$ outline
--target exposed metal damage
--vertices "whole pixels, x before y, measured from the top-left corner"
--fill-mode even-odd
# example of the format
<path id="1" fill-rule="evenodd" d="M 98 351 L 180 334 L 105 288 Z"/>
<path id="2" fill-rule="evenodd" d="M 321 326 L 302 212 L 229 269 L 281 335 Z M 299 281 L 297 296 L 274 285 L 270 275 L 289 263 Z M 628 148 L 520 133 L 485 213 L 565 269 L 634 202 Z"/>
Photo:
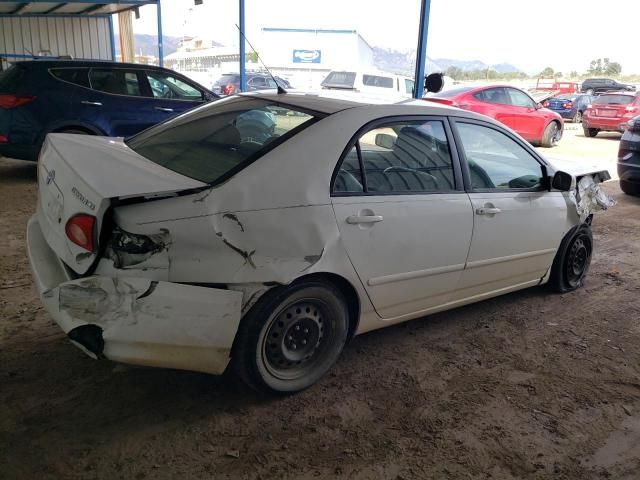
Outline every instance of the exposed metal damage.
<path id="1" fill-rule="evenodd" d="M 569 197 L 576 207 L 577 212 L 580 217 L 580 221 L 584 222 L 588 216 L 597 211 L 606 210 L 616 204 L 615 200 L 604 192 L 600 187 L 601 177 L 597 174 L 592 175 L 586 175 L 579 179 L 575 188 L 569 192 Z"/>
<path id="2" fill-rule="evenodd" d="M 135 266 L 143 263 L 150 259 L 155 254 L 168 250 L 172 242 L 169 230 L 161 228 L 157 234 L 144 235 L 131 233 L 123 230 L 119 228 L 115 228 L 108 242 L 104 257 L 111 259 L 115 268 L 125 268 Z"/>

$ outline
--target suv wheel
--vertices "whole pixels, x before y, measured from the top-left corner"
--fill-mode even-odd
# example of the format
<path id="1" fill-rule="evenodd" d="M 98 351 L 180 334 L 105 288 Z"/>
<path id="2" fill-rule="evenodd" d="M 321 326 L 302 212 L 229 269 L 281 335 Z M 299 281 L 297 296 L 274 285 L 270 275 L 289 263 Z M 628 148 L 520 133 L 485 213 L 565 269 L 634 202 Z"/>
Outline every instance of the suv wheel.
<path id="1" fill-rule="evenodd" d="M 600 129 L 593 128 L 583 127 L 584 136 L 587 137 L 594 137 L 598 134 L 599 130 Z"/>

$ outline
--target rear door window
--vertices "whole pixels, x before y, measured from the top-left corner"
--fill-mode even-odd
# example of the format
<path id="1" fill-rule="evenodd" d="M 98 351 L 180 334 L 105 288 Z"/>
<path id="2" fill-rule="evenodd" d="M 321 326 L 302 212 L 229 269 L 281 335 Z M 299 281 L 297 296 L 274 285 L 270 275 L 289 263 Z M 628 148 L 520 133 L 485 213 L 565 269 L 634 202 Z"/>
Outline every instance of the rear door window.
<path id="1" fill-rule="evenodd" d="M 89 78 L 88 76 L 89 68 L 55 68 L 50 70 L 51 74 L 56 78 L 63 81 L 87 88 L 90 88 Z"/>
<path id="2" fill-rule="evenodd" d="M 491 88 L 474 93 L 473 96 L 477 99 L 489 103 L 509 105 L 511 104 L 511 101 L 505 90 L 505 88 L 501 87 Z"/>
<path id="3" fill-rule="evenodd" d="M 93 89 L 107 93 L 114 94 L 132 96 L 143 96 L 138 74 L 135 70 L 117 69 L 91 69 L 90 74 L 90 82 Z"/>
<path id="4" fill-rule="evenodd" d="M 149 84 L 152 94 L 156 98 L 197 101 L 203 99 L 203 93 L 198 89 L 173 75 L 152 71 L 146 71 L 145 74 Z"/>
<path id="5" fill-rule="evenodd" d="M 389 77 L 380 76 L 372 75 L 368 75 L 364 74 L 362 78 L 363 78 L 363 85 L 368 86 L 386 88 L 393 88 L 393 78 Z"/>
<path id="6" fill-rule="evenodd" d="M 155 126 L 127 140 L 128 146 L 144 157 L 175 172 L 206 183 L 216 183 L 224 180 L 271 149 L 313 123 L 316 116 L 287 106 L 273 104 L 264 100 L 242 97 L 229 97 L 223 100 L 194 109 L 170 121 Z"/>

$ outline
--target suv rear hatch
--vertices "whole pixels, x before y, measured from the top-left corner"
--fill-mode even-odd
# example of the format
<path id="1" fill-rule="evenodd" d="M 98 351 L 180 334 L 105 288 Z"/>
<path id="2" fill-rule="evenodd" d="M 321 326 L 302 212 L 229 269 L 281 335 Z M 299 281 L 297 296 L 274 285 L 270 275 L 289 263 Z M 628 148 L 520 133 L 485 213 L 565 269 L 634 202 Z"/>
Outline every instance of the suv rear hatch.
<path id="1" fill-rule="evenodd" d="M 44 144 L 38 167 L 38 186 L 39 194 L 37 215 L 43 235 L 49 245 L 66 265 L 80 275 L 87 273 L 98 255 L 100 234 L 108 208 L 115 199 L 147 198 L 168 195 L 184 190 L 202 188 L 208 185 L 167 169 L 146 159 L 127 147 L 122 138 L 114 138 L 64 134 L 49 134 Z M 86 236 L 91 248 L 87 249 L 72 241 L 71 237 L 76 238 Z M 86 223 L 76 222 L 80 217 Z M 85 227 L 90 230 L 81 231 Z"/>
<path id="2" fill-rule="evenodd" d="M 637 114 L 638 109 L 634 102 L 636 95 L 619 93 L 621 94 L 605 94 L 595 98 L 592 103 L 592 108 L 591 115 L 595 117 L 608 118 L 612 119 L 638 115 Z"/>

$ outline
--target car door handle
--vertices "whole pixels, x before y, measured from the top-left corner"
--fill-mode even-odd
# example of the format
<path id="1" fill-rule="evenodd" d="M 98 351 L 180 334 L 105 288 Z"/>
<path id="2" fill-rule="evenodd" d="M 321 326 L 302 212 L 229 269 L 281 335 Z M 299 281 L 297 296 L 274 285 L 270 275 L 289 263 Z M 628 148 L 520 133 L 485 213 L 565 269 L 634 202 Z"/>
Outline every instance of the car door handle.
<path id="1" fill-rule="evenodd" d="M 85 100 L 80 102 L 81 104 L 95 106 L 102 106 L 102 104 L 101 102 L 87 101 Z"/>
<path id="2" fill-rule="evenodd" d="M 477 208 L 475 211 L 477 215 L 492 215 L 496 214 L 501 213 L 501 209 L 500 208 L 490 207 L 484 207 L 480 208 Z"/>
<path id="3" fill-rule="evenodd" d="M 161 107 L 154 107 L 154 109 L 159 111 L 166 112 L 172 112 L 175 111 L 171 108 Z"/>
<path id="4" fill-rule="evenodd" d="M 379 215 L 353 215 L 346 218 L 346 222 L 349 224 L 358 224 L 375 223 L 383 221 L 383 216 Z"/>

